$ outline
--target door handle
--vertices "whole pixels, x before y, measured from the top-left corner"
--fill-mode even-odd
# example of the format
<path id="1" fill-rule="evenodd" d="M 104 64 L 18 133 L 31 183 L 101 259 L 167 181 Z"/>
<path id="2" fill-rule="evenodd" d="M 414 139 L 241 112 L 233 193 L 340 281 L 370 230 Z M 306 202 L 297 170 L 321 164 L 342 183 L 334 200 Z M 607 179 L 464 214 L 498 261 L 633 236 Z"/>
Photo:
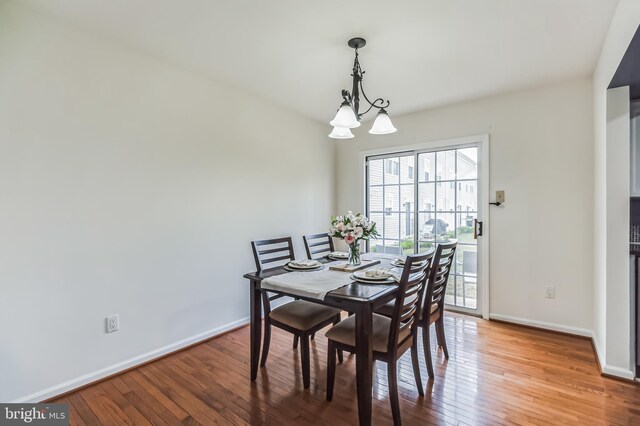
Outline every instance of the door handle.
<path id="1" fill-rule="evenodd" d="M 483 224 L 482 221 L 478 221 L 477 219 L 474 219 L 474 223 L 473 238 L 476 239 L 483 234 L 482 225 Z"/>

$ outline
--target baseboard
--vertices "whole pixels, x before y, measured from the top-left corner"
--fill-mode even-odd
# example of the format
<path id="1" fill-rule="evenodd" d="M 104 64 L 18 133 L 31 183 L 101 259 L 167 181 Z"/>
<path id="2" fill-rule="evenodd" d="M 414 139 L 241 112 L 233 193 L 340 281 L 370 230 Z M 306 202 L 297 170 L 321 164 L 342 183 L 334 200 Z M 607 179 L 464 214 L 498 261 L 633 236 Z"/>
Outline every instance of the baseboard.
<path id="1" fill-rule="evenodd" d="M 634 372 L 628 369 L 602 364 L 602 362 L 605 358 L 602 352 L 602 348 L 594 332 L 592 339 L 592 344 L 596 358 L 596 359 L 601 375 L 617 379 L 622 379 L 635 382 L 635 376 Z"/>
<path id="2" fill-rule="evenodd" d="M 592 334 L 591 342 L 594 353 L 596 360 L 597 365 L 600 372 L 602 375 L 603 370 L 602 368 L 602 364 L 601 360 L 605 360 L 601 347 L 594 331 Z"/>
<path id="3" fill-rule="evenodd" d="M 592 330 L 577 327 L 569 326 L 522 318 L 499 314 L 494 313 L 490 313 L 488 318 L 500 321 L 512 323 L 537 328 L 573 335 L 592 339 L 593 335 Z"/>
<path id="4" fill-rule="evenodd" d="M 631 370 L 613 366 L 603 365 L 601 371 L 601 375 L 609 377 L 619 379 L 623 379 L 629 381 L 635 382 L 635 375 Z"/>
<path id="5" fill-rule="evenodd" d="M 204 332 L 179 341 L 145 353 L 129 359 L 61 383 L 48 388 L 17 399 L 10 402 L 17 403 L 31 403 L 38 402 L 50 399 L 99 381 L 106 378 L 165 356 L 206 340 L 210 339 L 226 332 L 249 324 L 249 317 L 247 317 Z"/>

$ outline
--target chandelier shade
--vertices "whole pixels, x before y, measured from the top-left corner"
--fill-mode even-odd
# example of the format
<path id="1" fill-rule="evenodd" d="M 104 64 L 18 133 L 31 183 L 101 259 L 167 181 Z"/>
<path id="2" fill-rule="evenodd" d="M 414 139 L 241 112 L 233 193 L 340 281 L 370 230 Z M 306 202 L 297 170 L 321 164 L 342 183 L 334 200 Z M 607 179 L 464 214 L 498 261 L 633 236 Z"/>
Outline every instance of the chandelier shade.
<path id="1" fill-rule="evenodd" d="M 350 104 L 346 101 L 341 104 L 341 105 L 337 112 L 335 117 L 329 124 L 335 127 L 348 128 L 348 129 L 355 128 L 359 127 L 361 124 L 358 120 Z"/>
<path id="2" fill-rule="evenodd" d="M 387 113 L 386 108 L 390 106 L 390 101 L 378 98 L 372 101 L 368 98 L 364 91 L 362 83 L 364 72 L 361 68 L 358 57 L 358 49 L 366 46 L 366 39 L 357 37 L 349 40 L 347 45 L 355 50 L 355 57 L 352 72 L 352 91 L 342 90 L 342 96 L 343 100 L 334 118 L 329 124 L 335 127 L 329 135 L 330 138 L 345 139 L 354 137 L 350 129 L 356 128 L 360 126 L 360 121 L 363 116 L 374 108 L 378 110 L 378 114 L 369 133 L 376 135 L 389 134 L 398 131 L 393 125 Z M 360 104 L 360 94 L 362 94 L 363 101 L 367 101 L 368 107 L 364 112 L 359 112 Z"/>
<path id="3" fill-rule="evenodd" d="M 396 132 L 397 130 L 393 125 L 385 109 L 381 109 L 378 114 L 374 122 L 372 127 L 369 131 L 370 134 L 374 134 L 379 135 L 384 134 L 388 134 Z"/>
<path id="4" fill-rule="evenodd" d="M 354 138 L 354 136 L 350 129 L 345 127 L 334 127 L 332 131 L 329 135 L 330 138 L 339 139 L 349 139 Z"/>

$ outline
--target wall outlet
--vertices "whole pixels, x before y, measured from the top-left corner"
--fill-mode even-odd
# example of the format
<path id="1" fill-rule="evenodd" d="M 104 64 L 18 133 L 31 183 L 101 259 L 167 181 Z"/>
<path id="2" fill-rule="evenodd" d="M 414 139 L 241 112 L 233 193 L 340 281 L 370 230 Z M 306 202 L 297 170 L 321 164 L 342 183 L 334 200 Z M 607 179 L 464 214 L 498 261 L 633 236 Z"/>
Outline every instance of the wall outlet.
<path id="1" fill-rule="evenodd" d="M 499 190 L 497 191 L 496 192 L 496 202 L 503 203 L 505 202 L 505 191 L 503 190 Z"/>
<path id="2" fill-rule="evenodd" d="M 120 315 L 117 314 L 109 316 L 106 319 L 106 331 L 107 333 L 111 333 L 119 330 L 119 316 Z"/>
<path id="3" fill-rule="evenodd" d="M 545 289 L 545 298 L 555 298 L 555 287 L 553 286 L 547 286 Z"/>

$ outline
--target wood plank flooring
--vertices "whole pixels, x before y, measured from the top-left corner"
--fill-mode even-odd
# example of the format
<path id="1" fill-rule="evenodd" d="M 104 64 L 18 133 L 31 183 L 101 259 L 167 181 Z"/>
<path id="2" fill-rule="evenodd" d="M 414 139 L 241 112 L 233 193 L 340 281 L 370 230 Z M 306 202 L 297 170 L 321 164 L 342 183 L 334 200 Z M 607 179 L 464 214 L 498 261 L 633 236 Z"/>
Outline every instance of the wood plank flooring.
<path id="1" fill-rule="evenodd" d="M 635 384 L 601 377 L 589 340 L 479 319 L 462 315 L 448 314 L 445 322 L 450 355 L 448 363 L 432 341 L 436 379 L 430 382 L 421 358 L 422 377 L 427 386 L 426 397 L 419 397 L 414 383 L 409 352 L 401 359 L 399 367 L 399 390 L 403 424 L 486 425 L 548 425 L 552 424 L 587 425 L 623 425 L 640 424 L 640 387 Z M 319 332 L 311 348 L 311 389 L 303 390 L 298 351 L 292 349 L 292 335 L 274 328 L 267 366 L 259 370 L 257 382 L 249 381 L 249 328 L 246 327 L 68 395 L 56 401 L 70 403 L 71 423 L 79 425 L 115 424 L 156 425 L 172 424 L 203 425 L 308 425 L 343 426 L 357 424 L 357 409 L 355 387 L 355 357 L 345 357 L 345 363 L 337 367 L 333 402 L 325 401 L 326 361 L 326 338 Z M 374 425 L 392 424 L 386 377 L 386 365 L 378 362 L 374 370 Z"/>

